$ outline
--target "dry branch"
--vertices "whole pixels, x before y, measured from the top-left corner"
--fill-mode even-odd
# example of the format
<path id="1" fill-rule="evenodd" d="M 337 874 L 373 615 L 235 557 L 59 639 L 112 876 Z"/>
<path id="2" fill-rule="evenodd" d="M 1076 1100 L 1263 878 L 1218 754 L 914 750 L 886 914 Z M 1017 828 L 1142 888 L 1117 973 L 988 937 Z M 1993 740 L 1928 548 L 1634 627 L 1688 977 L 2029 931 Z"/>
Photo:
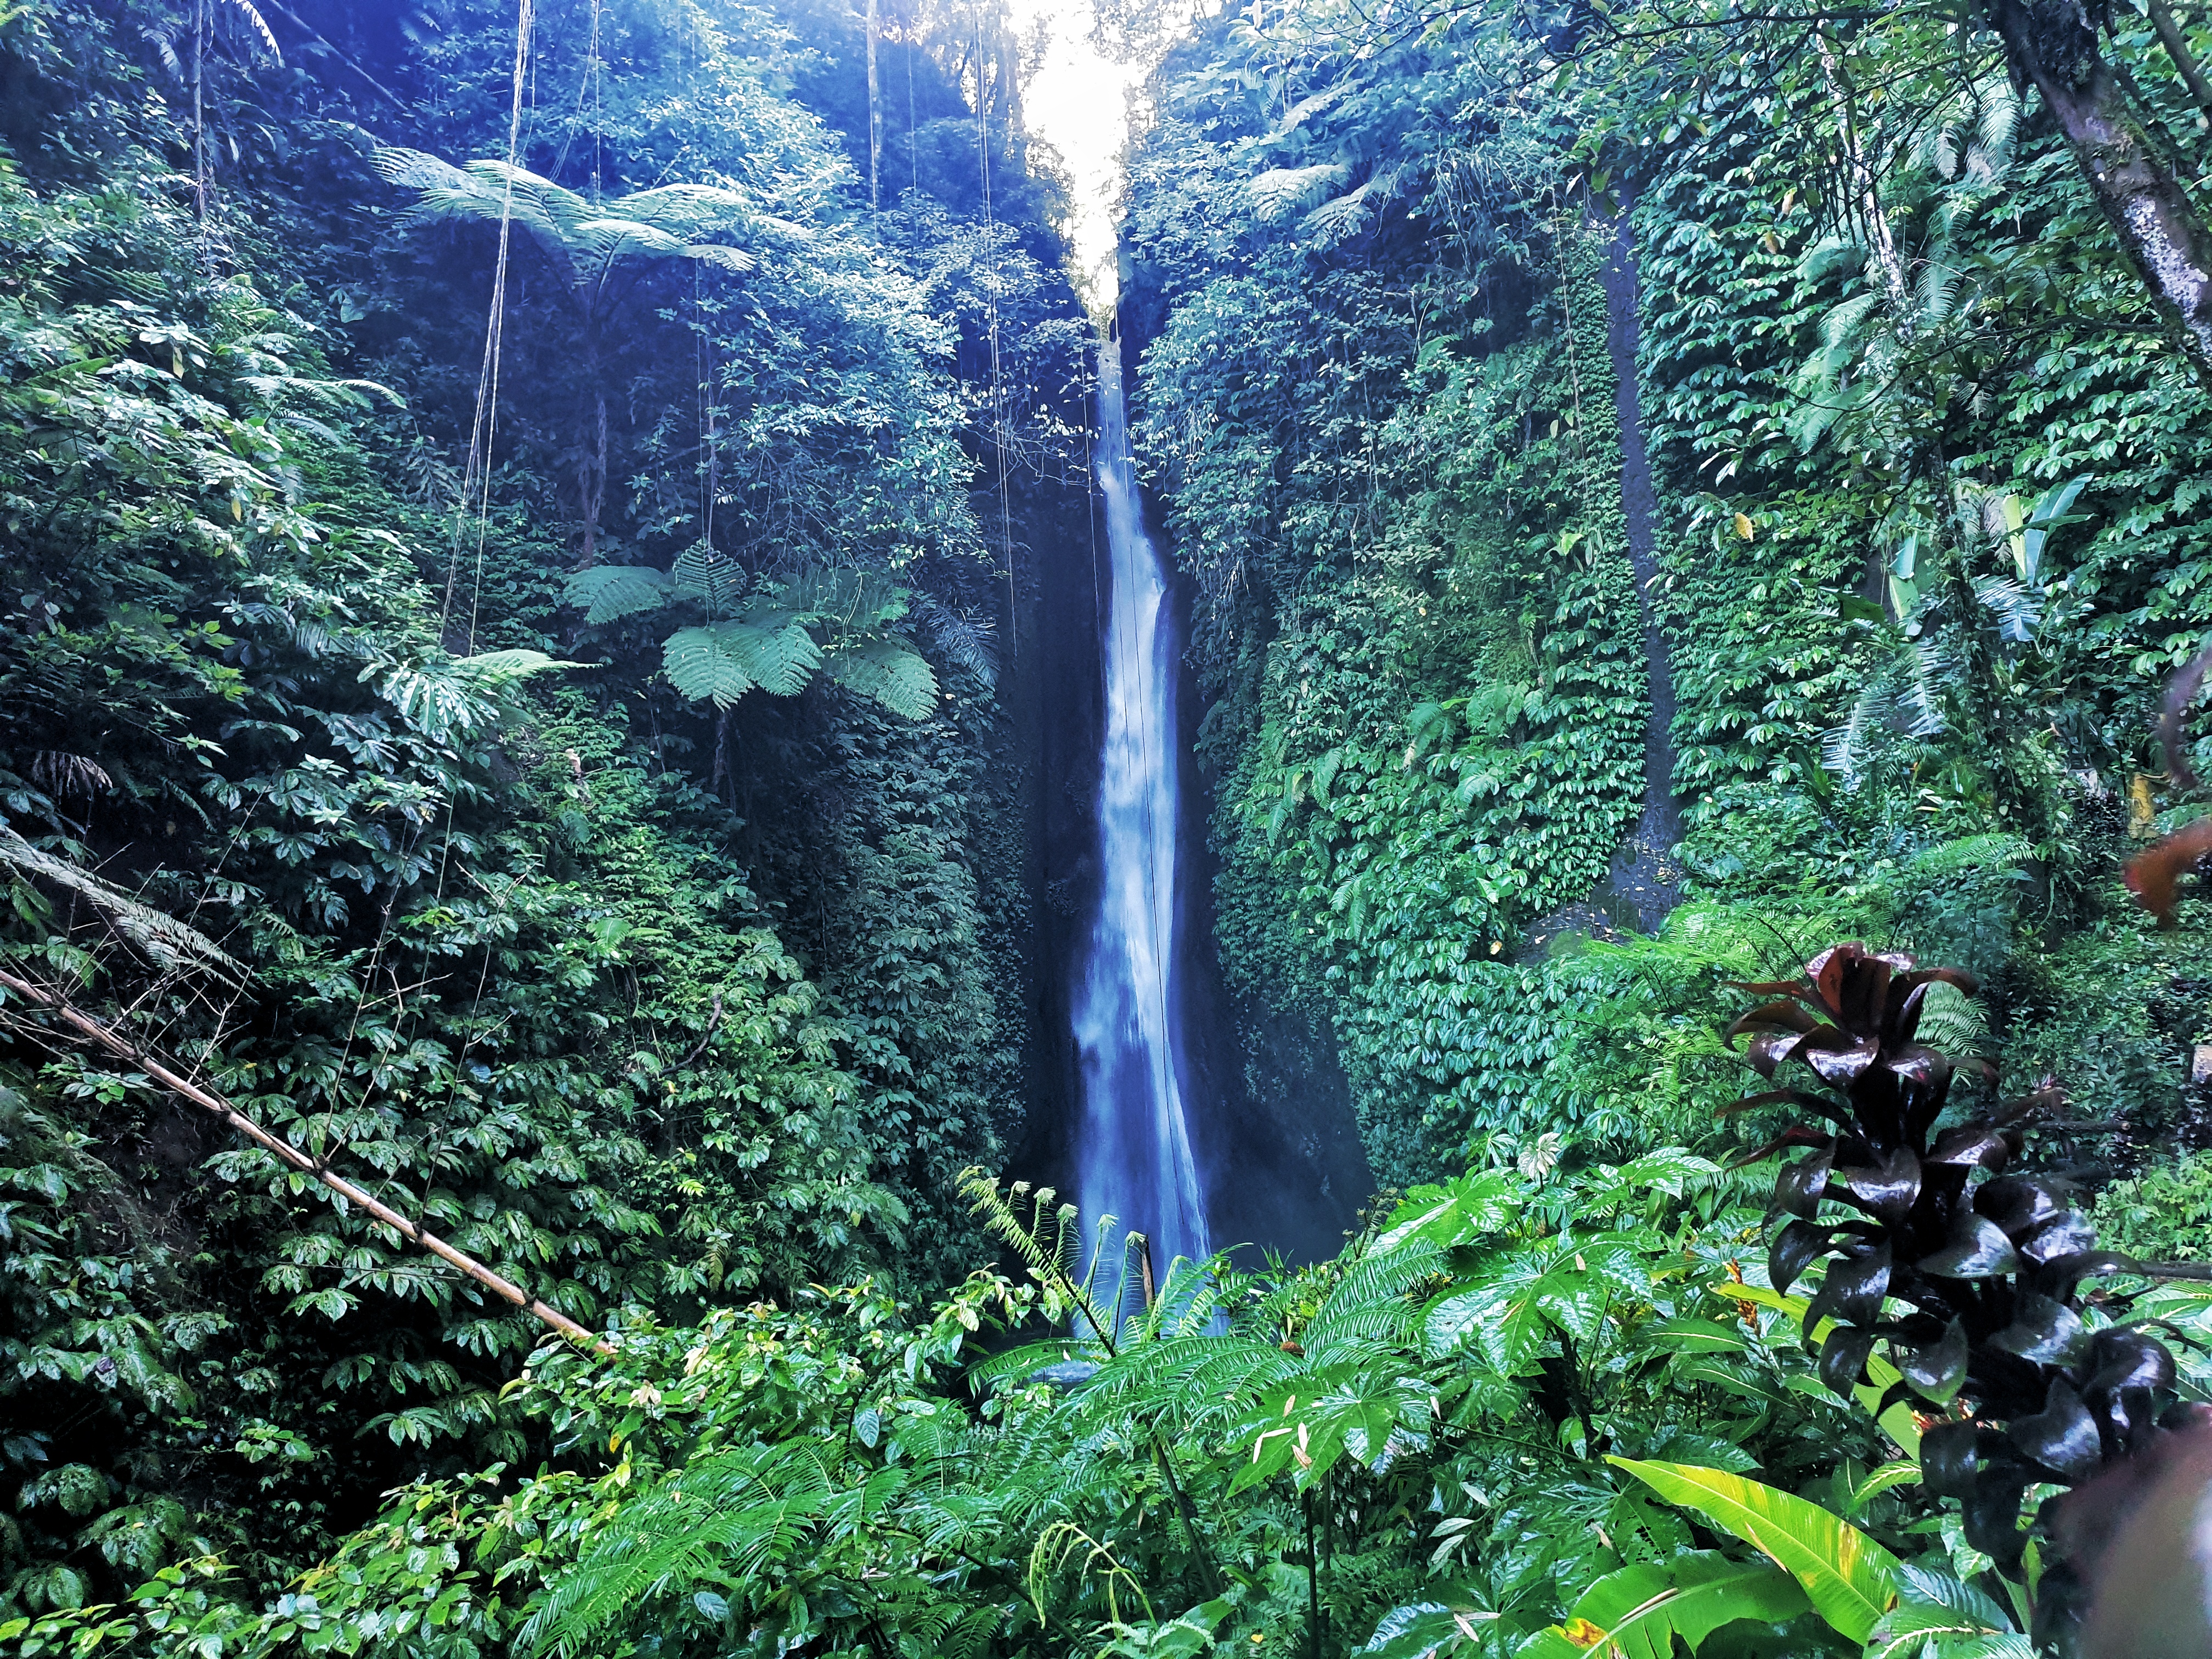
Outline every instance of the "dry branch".
<path id="1" fill-rule="evenodd" d="M 126 1062 L 175 1094 L 212 1114 L 291 1167 L 311 1178 L 571 1340 L 607 1354 L 614 1352 L 607 1342 L 519 1286 L 258 1125 L 212 1091 L 191 1081 L 157 1054 L 142 1048 L 118 1030 L 78 1010 L 62 996 L 4 971 L 0 971 L 0 988 L 47 1011 L 71 1030 Z"/>

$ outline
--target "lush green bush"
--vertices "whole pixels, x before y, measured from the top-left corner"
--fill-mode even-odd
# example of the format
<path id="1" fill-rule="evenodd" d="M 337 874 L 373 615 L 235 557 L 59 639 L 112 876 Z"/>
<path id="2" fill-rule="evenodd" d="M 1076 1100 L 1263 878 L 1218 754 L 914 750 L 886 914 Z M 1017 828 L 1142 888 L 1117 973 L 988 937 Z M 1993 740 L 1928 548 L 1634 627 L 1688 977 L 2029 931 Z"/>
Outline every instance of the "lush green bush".
<path id="1" fill-rule="evenodd" d="M 2169 1163 L 2154 1163 L 2136 1176 L 2112 1182 L 2097 1196 L 2096 1214 L 2101 1243 L 2145 1261 L 2212 1262 L 2212 1154 L 2188 1152 Z"/>

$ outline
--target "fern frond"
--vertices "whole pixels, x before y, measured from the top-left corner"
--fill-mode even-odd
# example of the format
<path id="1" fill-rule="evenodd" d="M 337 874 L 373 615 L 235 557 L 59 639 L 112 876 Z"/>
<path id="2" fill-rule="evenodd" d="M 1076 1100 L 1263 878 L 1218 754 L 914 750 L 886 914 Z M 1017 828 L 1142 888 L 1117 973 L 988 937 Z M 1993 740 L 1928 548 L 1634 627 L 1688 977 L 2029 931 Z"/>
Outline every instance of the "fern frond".
<path id="1" fill-rule="evenodd" d="M 803 627 L 795 622 L 765 627 L 750 621 L 731 621 L 680 629 L 664 643 L 664 672 L 680 694 L 693 701 L 711 701 L 719 708 L 729 708 L 755 685 L 778 696 L 797 695 L 823 661 L 822 653 Z"/>
<path id="2" fill-rule="evenodd" d="M 112 884 L 69 861 L 41 851 L 7 825 L 0 824 L 0 860 L 25 874 L 39 877 L 79 895 L 106 918 L 117 931 L 160 967 L 172 972 L 204 974 L 228 984 L 244 984 L 250 971 L 197 929 L 131 896 Z"/>
<path id="3" fill-rule="evenodd" d="M 834 647 L 826 662 L 831 678 L 859 695 L 869 697 L 900 716 L 916 720 L 927 718 L 935 708 L 939 690 L 933 669 L 905 641 L 894 638 L 876 638 Z"/>
<path id="4" fill-rule="evenodd" d="M 549 671 L 589 668 L 594 665 L 551 658 L 547 653 L 526 648 L 510 648 L 455 659 L 452 665 L 455 671 L 489 685 L 504 685 Z"/>
<path id="5" fill-rule="evenodd" d="M 975 675 L 987 688 L 996 685 L 999 665 L 993 635 L 994 626 L 988 618 L 971 617 L 939 602 L 926 593 L 915 592 L 911 597 L 914 612 L 927 633 L 931 643 L 945 659 Z"/>
<path id="6" fill-rule="evenodd" d="M 813 1518 L 829 1506 L 830 1485 L 819 1461 L 805 1447 L 745 1448 L 696 1460 L 682 1470 L 663 1477 L 653 1491 L 613 1508 L 605 1527 L 554 1583 L 518 1633 L 518 1648 L 578 1656 L 609 1650 L 609 1638 L 659 1600 L 704 1583 L 740 1585 L 795 1559 L 808 1538 Z"/>
<path id="7" fill-rule="evenodd" d="M 746 590 L 749 580 L 743 568 L 702 539 L 685 550 L 672 563 L 667 580 L 676 596 L 696 600 L 716 613 L 734 609 Z"/>
<path id="8" fill-rule="evenodd" d="M 601 566 L 574 573 L 565 579 L 562 595 L 568 605 L 583 608 L 586 625 L 599 625 L 665 606 L 676 594 L 670 574 L 645 566 Z"/>
<path id="9" fill-rule="evenodd" d="M 616 262 L 629 258 L 687 258 L 742 272 L 756 268 L 757 258 L 744 248 L 700 240 L 702 234 L 733 222 L 753 227 L 769 223 L 752 212 L 748 198 L 734 191 L 702 185 L 665 185 L 595 206 L 579 194 L 526 169 L 496 160 L 480 160 L 459 167 L 422 151 L 386 147 L 374 153 L 372 165 L 387 181 L 418 192 L 409 223 L 507 220 L 524 228 L 574 289 L 581 290 L 603 279 Z"/>

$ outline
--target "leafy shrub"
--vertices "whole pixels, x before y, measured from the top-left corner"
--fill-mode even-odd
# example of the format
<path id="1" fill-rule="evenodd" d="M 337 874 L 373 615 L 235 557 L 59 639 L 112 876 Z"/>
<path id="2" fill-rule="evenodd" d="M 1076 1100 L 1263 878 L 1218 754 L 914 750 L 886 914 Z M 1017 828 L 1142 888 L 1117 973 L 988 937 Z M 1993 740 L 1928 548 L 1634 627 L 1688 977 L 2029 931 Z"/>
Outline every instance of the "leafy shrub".
<path id="1" fill-rule="evenodd" d="M 2110 1248 L 2145 1261 L 2212 1262 L 2212 1152 L 2195 1151 L 2171 1162 L 2154 1162 L 2135 1176 L 2110 1183 L 2097 1197 L 2095 1212 L 2100 1240 Z"/>

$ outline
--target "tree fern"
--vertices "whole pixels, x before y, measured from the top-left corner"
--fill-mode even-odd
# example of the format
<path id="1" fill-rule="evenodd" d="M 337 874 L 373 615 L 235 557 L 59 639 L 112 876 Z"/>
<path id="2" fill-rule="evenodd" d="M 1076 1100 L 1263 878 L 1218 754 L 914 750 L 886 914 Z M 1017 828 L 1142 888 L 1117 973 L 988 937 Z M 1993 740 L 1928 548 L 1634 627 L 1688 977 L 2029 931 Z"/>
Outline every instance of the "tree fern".
<path id="1" fill-rule="evenodd" d="M 249 970 L 199 931 L 133 897 L 72 862 L 35 848 L 10 827 L 0 823 L 0 864 L 9 866 L 20 875 L 39 878 L 71 892 L 86 902 L 158 967 L 173 973 L 209 976 L 226 983 L 244 983 Z"/>
<path id="2" fill-rule="evenodd" d="M 685 697 L 727 708 L 756 686 L 775 696 L 793 696 L 802 690 L 825 659 L 801 619 L 765 604 L 749 606 L 747 614 L 738 619 L 678 630 L 664 645 L 664 668 L 672 684 Z"/>
<path id="3" fill-rule="evenodd" d="M 676 557 L 669 574 L 669 586 L 677 596 L 699 602 L 713 615 L 734 608 L 746 592 L 750 580 L 744 567 L 703 540 L 693 544 Z M 811 608 L 802 605 L 793 608 L 804 611 Z"/>
<path id="4" fill-rule="evenodd" d="M 584 609 L 584 623 L 595 626 L 666 606 L 678 595 L 670 574 L 646 566 L 601 566 L 573 574 L 565 580 L 563 598 L 568 605 Z"/>
<path id="5" fill-rule="evenodd" d="M 866 638 L 834 647 L 827 658 L 827 671 L 836 682 L 909 720 L 921 720 L 933 712 L 939 689 L 931 666 L 906 641 L 892 638 Z"/>
<path id="6" fill-rule="evenodd" d="M 495 160 L 477 160 L 459 167 L 423 151 L 386 147 L 374 153 L 372 165 L 387 181 L 417 192 L 409 224 L 461 221 L 513 222 L 527 233 L 584 304 L 587 291 L 603 281 L 615 263 L 628 258 L 686 258 L 740 271 L 751 270 L 757 261 L 747 249 L 697 239 L 734 224 L 759 225 L 747 198 L 734 191 L 699 185 L 681 185 L 646 191 L 601 204 L 520 167 Z"/>
<path id="7" fill-rule="evenodd" d="M 688 1595 L 702 1585 L 743 1593 L 750 1582 L 796 1558 L 808 1537 L 812 1519 L 830 1502 L 830 1486 L 811 1448 L 786 1446 L 739 1449 L 695 1460 L 641 1497 L 635 1497 L 612 1509 L 606 1526 L 556 1581 L 517 1634 L 520 1649 L 580 1656 L 609 1650 L 609 1637 L 664 1597 Z"/>

